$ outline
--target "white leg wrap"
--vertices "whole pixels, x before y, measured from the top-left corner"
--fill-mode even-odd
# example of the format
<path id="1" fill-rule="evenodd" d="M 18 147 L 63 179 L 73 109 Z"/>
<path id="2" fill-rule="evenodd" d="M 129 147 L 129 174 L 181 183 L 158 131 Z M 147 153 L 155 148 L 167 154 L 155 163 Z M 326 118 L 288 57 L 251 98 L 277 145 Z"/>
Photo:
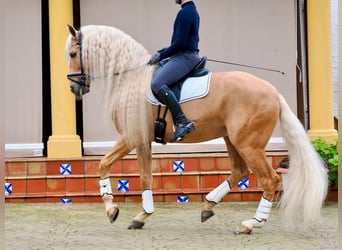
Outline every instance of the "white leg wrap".
<path id="1" fill-rule="evenodd" d="M 258 208 L 255 214 L 255 218 L 260 221 L 263 220 L 268 220 L 270 211 L 272 207 L 272 202 L 269 201 L 262 197 L 259 204 Z"/>
<path id="2" fill-rule="evenodd" d="M 228 181 L 225 181 L 222 183 L 212 191 L 206 196 L 206 200 L 213 202 L 218 203 L 222 200 L 225 195 L 230 192 L 230 188 L 229 183 Z"/>
<path id="3" fill-rule="evenodd" d="M 242 225 L 252 230 L 254 226 L 255 227 L 263 227 L 266 221 L 268 220 L 270 211 L 272 207 L 272 202 L 269 201 L 262 197 L 259 204 L 258 208 L 253 219 L 250 219 L 242 222 Z"/>
<path id="4" fill-rule="evenodd" d="M 260 228 L 264 226 L 265 222 L 265 220 L 259 221 L 254 218 L 252 219 L 241 222 L 243 223 L 241 224 L 248 228 L 252 230 L 254 228 L 252 227 Z"/>
<path id="5" fill-rule="evenodd" d="M 154 206 L 153 199 L 153 195 L 151 190 L 144 190 L 142 194 L 142 206 L 146 213 L 150 214 L 154 212 Z"/>
<path id="6" fill-rule="evenodd" d="M 105 194 L 112 195 L 112 190 L 110 182 L 109 177 L 104 178 L 106 179 L 101 179 L 99 182 L 100 188 L 100 192 L 101 196 L 104 196 Z"/>

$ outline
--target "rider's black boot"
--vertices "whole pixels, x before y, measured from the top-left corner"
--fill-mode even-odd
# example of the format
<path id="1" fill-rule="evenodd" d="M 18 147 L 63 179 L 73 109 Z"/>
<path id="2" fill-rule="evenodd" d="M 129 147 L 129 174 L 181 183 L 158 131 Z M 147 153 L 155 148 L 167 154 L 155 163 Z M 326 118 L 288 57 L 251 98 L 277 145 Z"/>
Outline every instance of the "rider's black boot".
<path id="1" fill-rule="evenodd" d="M 195 128 L 194 124 L 188 120 L 187 119 L 181 109 L 180 105 L 177 100 L 173 92 L 166 86 L 162 86 L 159 90 L 157 94 L 158 98 L 166 105 L 168 106 L 171 112 L 174 124 L 175 124 L 176 128 L 174 135 L 170 138 L 170 142 L 180 141 L 183 140 L 184 136 L 188 133 L 192 132 Z"/>

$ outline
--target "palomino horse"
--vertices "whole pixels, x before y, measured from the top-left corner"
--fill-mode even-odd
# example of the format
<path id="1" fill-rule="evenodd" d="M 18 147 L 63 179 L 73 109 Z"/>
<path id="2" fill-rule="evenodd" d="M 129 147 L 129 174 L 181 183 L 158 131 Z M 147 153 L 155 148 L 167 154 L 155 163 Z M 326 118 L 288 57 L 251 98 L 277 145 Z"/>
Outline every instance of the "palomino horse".
<path id="1" fill-rule="evenodd" d="M 284 215 L 287 221 L 313 222 L 320 217 L 321 207 L 326 195 L 327 187 L 327 176 L 320 158 L 312 146 L 302 125 L 289 107 L 282 95 L 269 83 L 252 75 L 241 72 L 215 72 L 211 76 L 209 93 L 205 97 L 182 103 L 182 109 L 189 119 L 195 123 L 196 130 L 185 137 L 182 143 L 196 143 L 222 137 L 225 142 L 233 168 L 230 177 L 207 195 L 201 214 L 201 222 L 205 221 L 214 215 L 213 208 L 241 180 L 250 175 L 251 171 L 256 175 L 259 184 L 263 189 L 263 195 L 255 214 L 251 219 L 243 221 L 236 229 L 236 233 L 250 233 L 254 227 L 261 227 L 268 219 L 276 191 L 280 184 L 280 179 L 265 158 L 265 148 L 279 119 L 288 148 L 290 159 L 287 188 L 280 201 L 280 207 L 284 209 Z M 135 148 L 140 168 L 140 175 L 142 187 L 142 209 L 133 219 L 128 229 L 138 229 L 144 226 L 146 218 L 154 212 L 152 188 L 151 155 L 151 143 L 154 139 L 154 120 L 158 107 L 151 104 L 146 97 L 150 87 L 150 83 L 154 67 L 147 64 L 150 56 L 144 47 L 122 31 L 113 27 L 91 25 L 82 27 L 79 31 L 68 25 L 70 34 L 66 43 L 66 52 L 68 60 L 70 87 L 78 100 L 89 91 L 91 82 L 100 83 L 104 89 L 106 106 L 121 137 L 110 151 L 104 156 L 99 165 L 100 181 L 100 192 L 105 205 L 106 213 L 111 222 L 115 221 L 120 211 L 114 202 L 109 175 L 112 164 L 126 155 Z M 169 140 L 173 133 L 172 126 L 167 126 L 164 140 Z M 166 118 L 167 124 L 172 124 L 171 114 L 167 114 Z"/>

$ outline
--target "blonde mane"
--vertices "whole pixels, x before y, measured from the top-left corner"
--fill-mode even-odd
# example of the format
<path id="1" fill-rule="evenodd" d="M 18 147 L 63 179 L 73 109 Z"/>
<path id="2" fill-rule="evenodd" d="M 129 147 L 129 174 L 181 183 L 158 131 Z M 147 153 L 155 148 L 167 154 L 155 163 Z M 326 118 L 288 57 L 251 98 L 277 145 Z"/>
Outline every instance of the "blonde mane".
<path id="1" fill-rule="evenodd" d="M 151 138 L 152 129 L 152 115 L 151 106 L 146 99 L 146 94 L 151 82 L 153 67 L 147 65 L 150 56 L 145 48 L 131 37 L 120 30 L 113 27 L 105 26 L 96 26 L 91 25 L 82 27 L 83 41 L 83 58 L 84 70 L 94 77 L 92 84 L 102 84 L 105 95 L 105 107 L 109 113 L 118 131 L 126 141 L 127 145 L 132 149 L 136 147 L 149 142 Z"/>

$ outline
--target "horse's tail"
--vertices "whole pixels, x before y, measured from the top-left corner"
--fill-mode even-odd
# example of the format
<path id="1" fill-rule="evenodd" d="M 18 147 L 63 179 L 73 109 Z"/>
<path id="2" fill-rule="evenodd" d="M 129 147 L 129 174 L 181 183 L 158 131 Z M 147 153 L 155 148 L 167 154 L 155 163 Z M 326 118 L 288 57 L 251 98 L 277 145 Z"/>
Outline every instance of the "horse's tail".
<path id="1" fill-rule="evenodd" d="M 328 180 L 326 171 L 322 160 L 312 145 L 304 128 L 296 116 L 291 110 L 283 96 L 279 94 L 280 110 L 280 123 L 282 131 L 288 147 L 288 152 L 290 161 L 287 179 L 286 189 L 282 195 L 280 202 L 280 207 L 284 209 L 284 215 L 286 220 L 290 222 L 300 221 L 306 223 L 311 223 L 320 218 L 322 205 L 325 199 L 327 192 Z"/>

